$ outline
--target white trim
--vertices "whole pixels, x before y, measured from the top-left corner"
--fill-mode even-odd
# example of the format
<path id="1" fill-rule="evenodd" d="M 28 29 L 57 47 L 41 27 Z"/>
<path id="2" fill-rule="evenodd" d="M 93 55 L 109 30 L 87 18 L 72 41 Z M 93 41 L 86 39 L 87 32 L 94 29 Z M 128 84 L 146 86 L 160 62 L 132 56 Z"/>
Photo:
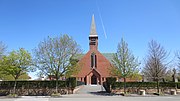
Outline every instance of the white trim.
<path id="1" fill-rule="evenodd" d="M 99 35 L 89 35 L 89 37 L 97 37 Z"/>

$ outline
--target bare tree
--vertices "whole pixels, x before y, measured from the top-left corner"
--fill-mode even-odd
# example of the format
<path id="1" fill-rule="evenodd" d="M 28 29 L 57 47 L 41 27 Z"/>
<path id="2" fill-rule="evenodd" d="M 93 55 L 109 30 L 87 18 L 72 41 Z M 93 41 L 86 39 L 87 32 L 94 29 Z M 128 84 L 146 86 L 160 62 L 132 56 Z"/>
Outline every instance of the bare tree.
<path id="1" fill-rule="evenodd" d="M 117 52 L 118 53 L 114 54 L 112 62 L 114 64 L 112 65 L 116 67 L 114 68 L 112 68 L 111 73 L 113 75 L 118 77 L 119 78 L 123 78 L 124 80 L 124 93 L 126 93 L 126 78 L 135 75 L 133 74 L 137 74 L 139 70 L 137 69 L 139 68 L 137 68 L 139 64 L 137 60 L 131 52 L 128 47 L 128 45 L 123 39 L 122 37 L 120 44 L 119 42 L 117 49 Z"/>
<path id="2" fill-rule="evenodd" d="M 6 50 L 7 46 L 1 41 L 0 42 L 0 58 L 1 60 L 2 56 Z"/>
<path id="3" fill-rule="evenodd" d="M 177 65 L 178 69 L 177 67 L 178 73 L 178 78 L 180 81 L 180 51 L 176 53 L 177 59 L 178 59 L 177 61 Z"/>
<path id="4" fill-rule="evenodd" d="M 7 46 L 1 41 L 0 42 L 0 61 L 1 61 L 4 54 L 6 50 Z M 6 77 L 8 76 L 3 74 L 1 69 L 3 68 L 1 66 L 0 68 L 0 79 L 4 80 L 3 79 Z"/>
<path id="5" fill-rule="evenodd" d="M 180 72 L 180 52 L 177 52 L 176 55 L 178 60 L 176 61 L 178 61 L 177 65 L 179 69 Z"/>
<path id="6" fill-rule="evenodd" d="M 166 74 L 169 62 L 167 62 L 167 58 L 168 56 L 167 51 L 163 48 L 165 47 L 163 47 L 155 41 L 153 39 L 149 44 L 148 48 L 149 47 L 147 58 L 146 56 L 145 61 L 145 67 L 143 69 L 143 71 L 142 71 L 146 78 L 147 77 L 149 79 L 150 79 L 157 82 L 157 89 L 158 93 L 160 92 L 159 89 L 159 80 L 162 80 Z"/>
<path id="7" fill-rule="evenodd" d="M 71 59 L 75 56 L 81 52 L 81 50 L 78 44 L 72 38 L 65 34 L 66 35 L 61 35 L 60 37 L 56 37 L 52 38 L 49 37 L 42 42 L 39 43 L 38 47 L 34 50 L 35 54 L 35 60 L 34 58 L 35 63 L 38 68 L 40 72 L 47 76 L 51 75 L 55 77 L 56 81 L 56 93 L 58 93 L 57 89 L 58 87 L 58 81 L 60 77 L 65 76 L 67 72 L 71 71 L 70 70 L 74 71 L 71 68 Z"/>

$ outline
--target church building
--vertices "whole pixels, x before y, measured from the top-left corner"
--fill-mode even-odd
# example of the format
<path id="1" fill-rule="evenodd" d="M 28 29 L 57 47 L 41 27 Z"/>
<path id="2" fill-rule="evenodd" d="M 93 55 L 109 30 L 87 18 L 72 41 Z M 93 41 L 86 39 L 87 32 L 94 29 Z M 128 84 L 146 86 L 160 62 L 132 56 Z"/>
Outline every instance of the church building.
<path id="1" fill-rule="evenodd" d="M 80 81 L 85 82 L 86 85 L 97 84 L 101 84 L 105 81 L 107 77 L 110 77 L 110 68 L 112 68 L 111 62 L 110 62 L 112 58 L 112 54 L 111 53 L 107 53 L 103 54 L 98 51 L 98 35 L 96 31 L 96 27 L 95 23 L 94 14 L 92 17 L 91 28 L 89 38 L 89 51 L 84 55 L 82 57 L 79 61 L 78 64 L 80 64 L 80 70 L 78 74 L 76 76 L 77 80 Z"/>

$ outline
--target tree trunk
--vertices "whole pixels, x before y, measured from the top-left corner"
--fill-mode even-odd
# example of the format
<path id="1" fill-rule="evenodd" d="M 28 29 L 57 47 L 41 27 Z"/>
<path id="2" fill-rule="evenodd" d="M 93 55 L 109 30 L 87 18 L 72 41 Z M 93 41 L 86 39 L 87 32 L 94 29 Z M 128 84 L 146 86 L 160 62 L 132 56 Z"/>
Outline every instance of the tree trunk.
<path id="1" fill-rule="evenodd" d="M 124 94 L 126 94 L 126 78 L 124 76 Z"/>
<path id="2" fill-rule="evenodd" d="M 56 79 L 56 93 L 58 93 L 58 79 Z"/>
<path id="3" fill-rule="evenodd" d="M 29 94 L 29 79 L 28 81 L 28 96 Z"/>
<path id="4" fill-rule="evenodd" d="M 15 79 L 13 90 L 13 94 L 16 94 L 16 91 L 17 79 Z"/>
<path id="5" fill-rule="evenodd" d="M 160 93 L 159 88 L 159 80 L 157 78 L 157 93 L 159 94 Z"/>

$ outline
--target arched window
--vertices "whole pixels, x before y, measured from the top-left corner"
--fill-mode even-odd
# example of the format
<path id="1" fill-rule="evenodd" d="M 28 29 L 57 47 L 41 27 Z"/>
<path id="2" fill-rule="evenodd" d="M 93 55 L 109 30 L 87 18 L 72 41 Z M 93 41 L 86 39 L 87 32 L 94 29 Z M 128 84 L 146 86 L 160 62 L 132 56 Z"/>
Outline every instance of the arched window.
<path id="1" fill-rule="evenodd" d="M 91 55 L 91 68 L 97 68 L 97 57 L 93 52 Z"/>

